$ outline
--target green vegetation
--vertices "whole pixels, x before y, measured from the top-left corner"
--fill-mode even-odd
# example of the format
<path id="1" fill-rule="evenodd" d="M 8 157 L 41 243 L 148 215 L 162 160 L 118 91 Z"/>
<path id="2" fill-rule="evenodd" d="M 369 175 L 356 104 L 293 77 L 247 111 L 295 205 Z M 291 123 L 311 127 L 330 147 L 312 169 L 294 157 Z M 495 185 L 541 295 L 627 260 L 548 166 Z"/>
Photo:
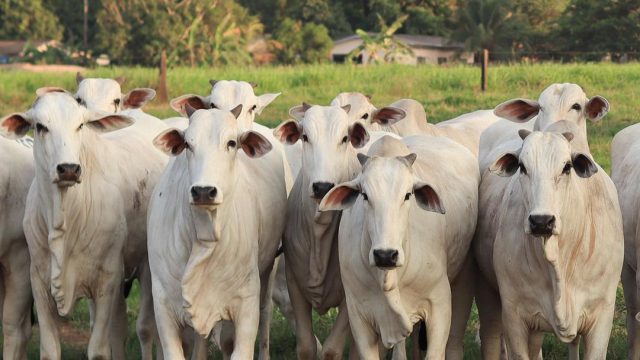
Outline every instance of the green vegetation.
<path id="1" fill-rule="evenodd" d="M 483 94 L 479 89 L 480 70 L 475 67 L 443 67 L 427 66 L 415 67 L 398 65 L 358 66 L 316 65 L 311 66 L 246 68 L 235 67 L 209 68 L 170 68 L 168 75 L 169 92 L 172 97 L 188 93 L 205 94 L 210 91 L 209 79 L 239 79 L 258 83 L 257 93 L 282 92 L 281 96 L 270 105 L 260 117 L 259 121 L 272 127 L 286 119 L 288 108 L 303 101 L 318 104 L 326 104 L 340 91 L 359 91 L 373 96 L 373 102 L 380 107 L 400 98 L 415 98 L 425 106 L 430 122 L 439 122 L 474 110 L 492 108 L 503 101 L 516 97 L 536 98 L 545 87 L 554 82 L 574 82 L 580 84 L 590 97 L 597 94 L 608 98 L 612 110 L 602 122 L 588 125 L 591 148 L 597 161 L 608 170 L 611 138 L 617 131 L 637 121 L 638 114 L 636 107 L 640 99 L 640 64 L 606 64 L 562 65 L 557 64 L 504 66 L 489 67 L 489 90 Z M 0 71 L 0 114 L 26 110 L 34 99 L 36 89 L 42 86 L 61 86 L 71 90 L 75 89 L 75 75 L 68 73 L 35 73 Z M 157 81 L 157 70 L 145 68 L 107 68 L 88 72 L 86 76 L 107 77 L 126 76 L 125 92 L 134 87 L 154 87 Z M 272 355 L 278 359 L 295 359 L 295 339 L 290 328 L 278 312 L 274 316 L 271 345 Z M 608 359 L 625 359 L 626 355 L 625 309 L 620 288 Z M 134 319 L 137 307 L 137 291 L 129 298 L 130 339 L 130 358 L 139 358 Z M 470 321 L 466 342 L 466 359 L 480 359 L 479 350 L 474 338 L 478 323 L 475 313 Z M 544 347 L 545 359 L 567 359 L 567 348 L 548 335 Z M 71 324 L 86 330 L 88 322 L 86 306 L 80 303 L 70 320 Z M 315 317 L 315 325 L 320 338 L 325 338 L 334 313 L 324 317 Z M 146 110 L 160 117 L 176 116 L 167 104 L 152 103 Z M 85 355 L 81 348 L 67 344 L 64 349 L 67 359 Z M 30 346 L 30 358 L 36 358 L 38 346 L 34 336 Z"/>

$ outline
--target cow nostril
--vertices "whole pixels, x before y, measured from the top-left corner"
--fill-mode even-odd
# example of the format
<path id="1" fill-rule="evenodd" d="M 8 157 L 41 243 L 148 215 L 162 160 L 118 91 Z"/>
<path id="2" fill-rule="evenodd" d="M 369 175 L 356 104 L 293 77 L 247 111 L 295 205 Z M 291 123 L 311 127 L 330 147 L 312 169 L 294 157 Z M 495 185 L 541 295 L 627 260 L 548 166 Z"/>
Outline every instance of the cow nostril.
<path id="1" fill-rule="evenodd" d="M 391 259 L 393 263 L 396 263 L 398 259 L 398 252 L 399 251 L 395 250 L 391 253 Z"/>
<path id="2" fill-rule="evenodd" d="M 198 197 L 198 192 L 193 186 L 190 191 L 191 193 L 192 198 L 197 199 Z"/>
<path id="3" fill-rule="evenodd" d="M 529 217 L 529 221 L 532 226 L 539 228 L 545 228 L 550 229 L 554 227 L 556 219 L 555 216 L 551 215 L 530 215 Z"/>
<path id="4" fill-rule="evenodd" d="M 215 199 L 215 198 L 217 194 L 217 190 L 215 187 L 213 188 L 208 191 L 208 195 L 209 199 Z"/>
<path id="5" fill-rule="evenodd" d="M 56 169 L 58 174 L 63 174 L 65 171 L 65 169 L 63 165 L 57 165 Z"/>

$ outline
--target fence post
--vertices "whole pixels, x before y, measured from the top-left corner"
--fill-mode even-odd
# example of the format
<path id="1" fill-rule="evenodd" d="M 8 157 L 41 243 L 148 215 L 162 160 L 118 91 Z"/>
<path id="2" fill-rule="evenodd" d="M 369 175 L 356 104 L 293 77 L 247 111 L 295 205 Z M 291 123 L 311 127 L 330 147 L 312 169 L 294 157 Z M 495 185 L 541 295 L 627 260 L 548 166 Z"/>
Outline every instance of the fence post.
<path id="1" fill-rule="evenodd" d="M 489 59 L 489 54 L 488 49 L 483 49 L 482 53 L 481 64 L 481 88 L 482 92 L 485 92 L 487 88 L 487 71 Z"/>
<path id="2" fill-rule="evenodd" d="M 163 50 L 161 56 L 160 67 L 159 82 L 157 92 L 159 102 L 164 103 L 168 101 L 167 75 L 167 60 L 166 51 Z"/>

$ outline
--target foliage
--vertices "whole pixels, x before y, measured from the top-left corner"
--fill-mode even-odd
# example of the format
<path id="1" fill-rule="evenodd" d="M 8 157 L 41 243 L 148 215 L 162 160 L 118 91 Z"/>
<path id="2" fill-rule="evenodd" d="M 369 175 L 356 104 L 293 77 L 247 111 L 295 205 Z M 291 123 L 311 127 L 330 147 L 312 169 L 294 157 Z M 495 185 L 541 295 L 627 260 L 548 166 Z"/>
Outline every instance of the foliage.
<path id="1" fill-rule="evenodd" d="M 18 0 L 0 0 L 0 39 L 17 40 L 61 40 L 63 29 L 59 22 L 58 18 L 49 9 L 44 6 L 42 0 L 32 0 L 28 1 Z"/>
<path id="2" fill-rule="evenodd" d="M 457 21 L 458 28 L 453 36 L 459 40 L 464 42 L 467 50 L 474 51 L 478 51 L 485 48 L 491 51 L 498 50 L 509 50 L 509 38 L 513 33 L 509 30 L 517 24 L 513 19 L 513 13 L 509 0 L 458 0 L 458 7 L 459 9 Z"/>
<path id="3" fill-rule="evenodd" d="M 63 41 L 68 45 L 81 47 L 83 41 L 84 11 L 83 13 L 84 4 L 84 0 L 44 0 L 45 3 L 58 18 L 59 23 L 63 27 L 64 31 Z M 88 17 L 87 21 L 88 29 L 88 43 L 90 47 L 93 42 L 98 31 L 97 15 L 102 8 L 102 0 L 88 0 Z"/>
<path id="4" fill-rule="evenodd" d="M 327 28 L 322 25 L 311 23 L 302 24 L 289 18 L 285 18 L 275 32 L 274 37 L 273 49 L 279 62 L 285 64 L 294 64 L 303 62 L 308 63 L 317 63 L 327 61 L 332 45 L 332 41 L 329 35 Z"/>
<path id="5" fill-rule="evenodd" d="M 389 27 L 385 22 L 382 16 L 378 15 L 380 27 L 380 31 L 374 34 L 370 34 L 360 28 L 356 32 L 362 41 L 362 44 L 355 48 L 347 57 L 352 62 L 362 54 L 363 58 L 367 58 L 368 63 L 392 63 L 397 61 L 400 56 L 413 54 L 412 49 L 402 42 L 395 39 L 394 35 L 408 17 L 409 16 L 405 15 L 395 20 Z"/>
<path id="6" fill-rule="evenodd" d="M 20 57 L 20 61 L 35 64 L 73 64 L 80 65 L 84 63 L 85 58 L 83 57 L 84 53 L 76 50 L 70 47 L 66 47 L 58 42 L 54 42 L 50 44 L 45 44 L 35 47 L 30 43 L 28 42 L 25 46 L 22 56 Z"/>

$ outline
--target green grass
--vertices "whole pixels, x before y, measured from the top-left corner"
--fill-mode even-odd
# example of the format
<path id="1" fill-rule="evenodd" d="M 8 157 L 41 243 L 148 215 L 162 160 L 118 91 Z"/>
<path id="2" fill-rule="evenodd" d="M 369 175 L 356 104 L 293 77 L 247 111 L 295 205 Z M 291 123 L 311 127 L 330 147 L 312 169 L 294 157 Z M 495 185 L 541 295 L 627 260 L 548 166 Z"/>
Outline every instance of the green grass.
<path id="1" fill-rule="evenodd" d="M 623 64 L 559 64 L 493 66 L 489 68 L 488 91 L 484 93 L 479 90 L 480 72 L 478 68 L 465 66 L 443 67 L 426 66 L 416 67 L 395 65 L 370 67 L 324 65 L 287 67 L 237 68 L 177 68 L 168 70 L 168 84 L 171 98 L 187 93 L 206 94 L 210 91 L 208 79 L 234 79 L 258 82 L 257 93 L 282 92 L 281 96 L 272 103 L 259 118 L 260 122 L 273 126 L 286 119 L 289 107 L 303 102 L 326 104 L 340 91 L 358 91 L 372 95 L 374 104 L 381 106 L 402 98 L 413 98 L 423 103 L 431 122 L 442 121 L 470 111 L 492 108 L 504 101 L 516 97 L 537 98 L 541 91 L 552 82 L 572 82 L 580 84 L 589 96 L 601 95 L 608 99 L 612 110 L 604 120 L 588 127 L 591 149 L 597 161 L 607 170 L 610 166 L 609 153 L 612 136 L 621 129 L 636 122 L 638 105 L 640 98 L 640 64 Z M 0 114 L 26 110 L 35 97 L 35 90 L 42 86 L 61 86 L 71 90 L 75 90 L 75 74 L 63 73 L 31 73 L 0 70 Z M 138 68 L 108 68 L 89 71 L 85 76 L 104 77 L 127 76 L 125 91 L 135 87 L 156 87 L 158 69 Z M 274 359 L 295 359 L 295 337 L 283 317 L 276 310 L 272 327 L 271 354 Z M 607 359 L 625 359 L 626 355 L 625 307 L 620 289 Z M 130 337 L 128 349 L 131 358 L 139 358 L 139 352 L 135 335 L 135 319 L 138 292 L 135 288 L 129 302 Z M 466 338 L 465 359 L 480 359 L 479 349 L 474 339 L 479 323 L 474 309 Z M 545 359 L 567 359 L 567 347 L 547 335 L 544 345 Z M 86 304 L 80 302 L 70 320 L 73 325 L 82 329 L 87 329 L 88 320 Z M 314 316 L 315 327 L 320 338 L 326 338 L 334 313 L 322 317 Z M 168 117 L 177 115 L 166 105 L 152 103 L 145 109 L 158 117 Z M 65 345 L 63 358 L 86 358 L 86 349 Z M 37 358 L 38 346 L 35 337 L 29 345 L 29 358 Z"/>

